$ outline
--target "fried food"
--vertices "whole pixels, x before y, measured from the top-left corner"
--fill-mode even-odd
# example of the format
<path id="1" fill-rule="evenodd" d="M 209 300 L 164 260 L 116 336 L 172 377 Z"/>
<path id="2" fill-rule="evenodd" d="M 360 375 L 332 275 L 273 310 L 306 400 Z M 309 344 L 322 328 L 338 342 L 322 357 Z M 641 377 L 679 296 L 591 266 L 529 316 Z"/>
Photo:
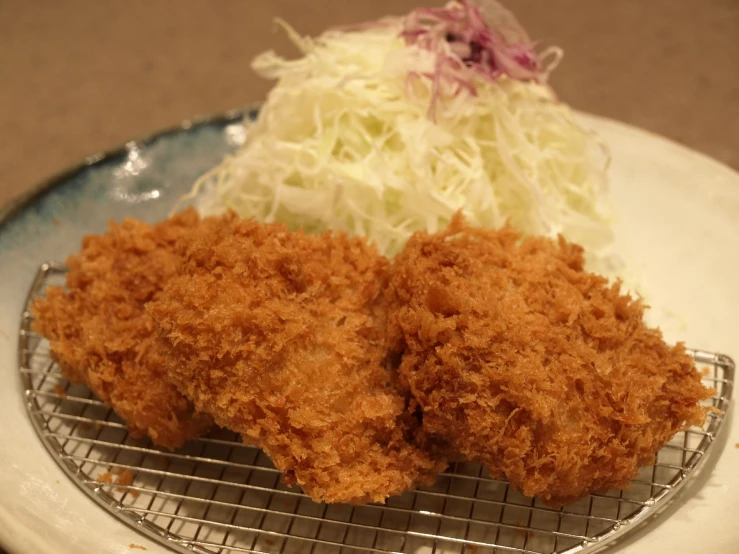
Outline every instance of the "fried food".
<path id="1" fill-rule="evenodd" d="M 468 228 L 458 216 L 446 231 L 433 235 L 417 233 L 394 262 L 387 292 L 390 345 L 400 358 L 400 385 L 413 395 L 423 415 L 423 432 L 429 445 L 444 453 L 458 452 L 489 467 L 493 474 L 506 476 L 514 487 L 551 505 L 563 505 L 595 491 L 625 487 L 642 466 L 654 464 L 655 454 L 674 434 L 689 425 L 702 425 L 707 412 L 697 403 L 713 394 L 701 384 L 699 373 L 682 345 L 666 346 L 659 331 L 643 324 L 644 305 L 620 292 L 619 285 L 584 270 L 582 249 L 561 239 L 525 238 L 509 227 L 497 231 Z"/>
<path id="2" fill-rule="evenodd" d="M 163 361 L 154 321 L 144 310 L 145 303 L 157 297 L 163 285 L 177 270 L 176 242 L 197 225 L 199 218 L 194 211 L 190 211 L 153 226 L 129 218 L 119 225 L 111 223 L 106 235 L 85 237 L 81 251 L 67 259 L 66 289 L 59 287 L 49 288 L 45 297 L 36 301 L 31 308 L 35 316 L 34 329 L 50 341 L 52 355 L 69 381 L 87 384 L 94 394 L 114 409 L 127 424 L 131 434 L 136 437 L 148 434 L 155 444 L 173 449 L 208 429 L 213 424 L 209 417 L 194 412 L 192 404 L 164 378 Z"/>
<path id="3" fill-rule="evenodd" d="M 241 434 L 245 442 L 260 446 L 284 474 L 283 482 L 300 485 L 315 501 L 360 503 L 379 502 L 421 483 L 429 483 L 444 466 L 413 444 L 413 431 L 417 423 L 407 410 L 407 398 L 397 392 L 387 358 L 383 296 L 389 262 L 362 239 L 351 239 L 341 233 L 312 236 L 288 232 L 284 226 L 241 220 L 232 214 L 203 221 L 184 246 L 182 274 L 168 281 L 162 294 L 147 306 L 159 326 L 168 351 L 165 360 L 168 376 L 200 411 L 211 414 L 217 423 Z"/>

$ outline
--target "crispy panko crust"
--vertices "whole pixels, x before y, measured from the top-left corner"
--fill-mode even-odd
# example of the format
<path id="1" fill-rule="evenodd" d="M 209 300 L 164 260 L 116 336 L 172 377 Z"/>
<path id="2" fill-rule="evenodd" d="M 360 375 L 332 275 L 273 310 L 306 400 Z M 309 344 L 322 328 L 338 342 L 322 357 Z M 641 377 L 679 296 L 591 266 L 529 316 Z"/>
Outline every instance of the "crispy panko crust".
<path id="1" fill-rule="evenodd" d="M 502 474 L 523 493 L 557 507 L 593 492 L 625 487 L 642 466 L 654 464 L 655 454 L 674 434 L 690 424 L 702 425 L 706 412 L 697 403 L 713 394 L 701 384 L 699 373 L 682 345 L 668 347 L 657 330 L 646 327 L 642 319 L 644 308 L 640 301 L 620 293 L 619 284 L 610 285 L 605 278 L 584 271 L 582 249 L 561 239 L 523 238 L 509 226 L 497 231 L 468 228 L 458 215 L 444 233 L 414 235 L 394 263 L 387 293 L 390 341 L 395 352 L 402 355 L 399 370 L 401 384 L 411 392 L 423 412 L 423 430 L 429 445 L 458 452 L 489 467 L 494 474 Z"/>
<path id="2" fill-rule="evenodd" d="M 288 232 L 283 225 L 255 223 L 229 215 L 205 220 L 191 236 L 183 253 L 184 264 L 180 275 L 168 282 L 162 295 L 146 307 L 158 323 L 169 352 L 166 358 L 168 375 L 199 410 L 211 414 L 217 423 L 241 434 L 245 442 L 261 446 L 290 484 L 296 483 L 316 501 L 358 503 L 381 502 L 416 485 L 431 482 L 443 466 L 411 443 L 415 421 L 406 409 L 407 398 L 397 392 L 392 371 L 388 369 L 382 297 L 389 262 L 364 241 L 336 233 L 316 236 Z"/>
<path id="3" fill-rule="evenodd" d="M 36 301 L 31 308 L 35 316 L 34 329 L 50 340 L 52 354 L 70 381 L 85 384 L 126 422 L 133 436 L 149 435 L 155 444 L 174 449 L 207 430 L 213 423 L 208 416 L 194 413 L 192 404 L 164 377 L 163 358 L 154 321 L 144 310 L 144 303 L 156 298 L 165 282 L 175 274 L 178 267 L 174 244 L 198 224 L 199 216 L 192 210 L 153 226 L 128 218 L 119 225 L 111 223 L 106 235 L 85 237 L 81 251 L 67 259 L 66 291 L 60 287 L 49 288 L 45 297 Z"/>

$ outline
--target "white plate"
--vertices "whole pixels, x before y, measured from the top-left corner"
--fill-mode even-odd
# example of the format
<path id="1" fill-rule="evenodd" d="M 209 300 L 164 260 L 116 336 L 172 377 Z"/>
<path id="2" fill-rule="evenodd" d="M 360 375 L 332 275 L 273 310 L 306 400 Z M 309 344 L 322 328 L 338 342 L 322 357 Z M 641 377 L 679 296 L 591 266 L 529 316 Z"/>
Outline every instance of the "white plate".
<path id="1" fill-rule="evenodd" d="M 130 544 L 146 546 L 148 552 L 169 552 L 109 515 L 74 485 L 48 455 L 27 419 L 17 367 L 17 334 L 24 297 L 38 265 L 47 259 L 61 259 L 78 248 L 83 234 L 102 232 L 106 219 L 132 216 L 151 221 L 165 217 L 174 200 L 197 175 L 215 163 L 239 138 L 239 125 L 232 115 L 170 132 L 148 143 L 132 145 L 99 164 L 55 180 L 46 191 L 23 206 L 16 206 L 14 215 L 0 227 L 0 367 L 3 381 L 0 390 L 0 543 L 12 553 L 131 553 Z M 662 326 L 668 341 L 685 341 L 689 346 L 739 357 L 739 283 L 739 175 L 727 167 L 682 146 L 623 124 L 585 115 L 583 121 L 601 135 L 611 148 L 613 160 L 610 172 L 611 196 L 620 217 L 615 226 L 617 249 L 641 283 L 653 308 L 650 320 Z M 660 552 L 731 552 L 739 542 L 739 527 L 735 522 L 739 507 L 739 433 L 732 410 L 727 444 L 701 476 L 681 493 L 666 512 L 608 551 L 634 554 Z"/>

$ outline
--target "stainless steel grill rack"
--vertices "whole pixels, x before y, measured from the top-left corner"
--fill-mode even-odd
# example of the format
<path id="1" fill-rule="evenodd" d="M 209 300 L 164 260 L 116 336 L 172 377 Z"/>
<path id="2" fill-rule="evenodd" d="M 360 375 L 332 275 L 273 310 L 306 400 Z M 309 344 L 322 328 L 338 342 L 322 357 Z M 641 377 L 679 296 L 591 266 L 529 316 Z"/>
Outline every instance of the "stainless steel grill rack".
<path id="1" fill-rule="evenodd" d="M 149 441 L 131 438 L 121 420 L 83 386 L 70 384 L 50 357 L 48 342 L 31 331 L 30 303 L 50 285 L 63 284 L 64 267 L 51 263 L 41 266 L 28 297 L 19 336 L 19 363 L 28 413 L 44 445 L 67 474 L 83 490 L 122 521 L 178 551 L 208 554 L 234 552 L 330 554 L 379 552 L 384 553 L 552 554 L 596 551 L 662 509 L 712 453 L 726 415 L 712 413 L 703 427 L 682 431 L 660 451 L 655 466 L 644 468 L 629 490 L 591 496 L 558 510 L 521 495 L 504 481 L 492 479 L 477 464 L 459 463 L 441 476 L 433 487 L 413 491 L 389 500 L 386 506 L 317 505 L 296 489 L 287 488 L 279 482 L 280 473 L 259 449 L 242 444 L 232 432 L 218 431 L 194 441 L 175 453 L 154 448 Z M 710 404 L 725 413 L 729 409 L 734 377 L 734 363 L 727 356 L 692 350 L 695 360 L 706 369 L 705 382 L 718 391 Z"/>

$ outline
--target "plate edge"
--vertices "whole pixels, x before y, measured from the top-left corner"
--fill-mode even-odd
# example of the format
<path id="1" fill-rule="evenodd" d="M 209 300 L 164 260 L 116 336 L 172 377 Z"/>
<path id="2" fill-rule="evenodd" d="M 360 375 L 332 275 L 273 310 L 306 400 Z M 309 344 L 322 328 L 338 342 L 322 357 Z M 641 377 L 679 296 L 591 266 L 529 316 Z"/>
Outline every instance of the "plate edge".
<path id="1" fill-rule="evenodd" d="M 214 123 L 223 123 L 240 119 L 246 116 L 257 112 L 262 103 L 252 103 L 240 108 L 236 108 L 222 112 L 196 116 L 183 120 L 176 124 L 153 131 L 125 141 L 114 147 L 96 152 L 87 156 L 81 161 L 68 166 L 56 172 L 39 182 L 29 190 L 12 199 L 6 204 L 0 207 L 0 233 L 10 220 L 40 197 L 77 173 L 124 153 L 131 144 L 146 145 L 166 135 Z"/>

